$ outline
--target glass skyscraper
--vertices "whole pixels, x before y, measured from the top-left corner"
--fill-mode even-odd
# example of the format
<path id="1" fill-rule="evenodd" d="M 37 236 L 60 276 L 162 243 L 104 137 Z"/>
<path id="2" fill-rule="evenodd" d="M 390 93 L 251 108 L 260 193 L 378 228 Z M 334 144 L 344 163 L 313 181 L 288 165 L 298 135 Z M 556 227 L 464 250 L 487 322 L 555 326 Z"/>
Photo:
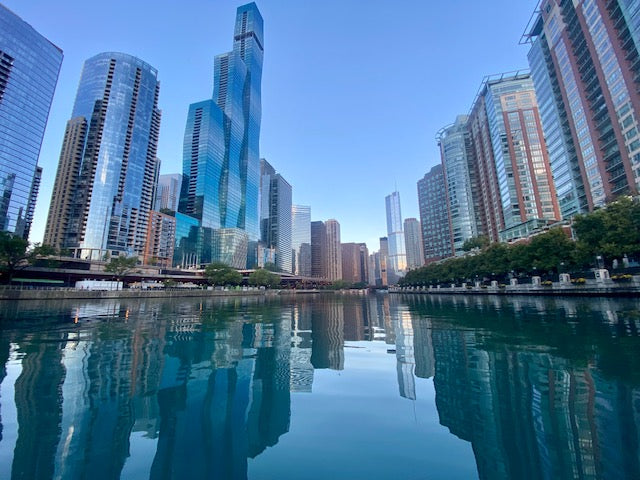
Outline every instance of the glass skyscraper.
<path id="1" fill-rule="evenodd" d="M 468 116 L 462 114 L 456 118 L 455 123 L 440 130 L 437 135 L 437 140 L 440 148 L 444 177 L 446 185 L 444 191 L 447 198 L 451 228 L 451 232 L 455 254 L 460 255 L 464 253 L 462 249 L 464 242 L 469 239 L 478 236 L 475 200 L 473 194 L 476 190 L 476 179 L 470 134 L 467 128 Z"/>
<path id="2" fill-rule="evenodd" d="M 260 159 L 261 173 L 260 206 L 261 240 L 264 246 L 275 250 L 275 264 L 281 272 L 292 273 L 292 187 L 265 159 Z"/>
<path id="3" fill-rule="evenodd" d="M 152 208 L 159 167 L 156 155 L 161 114 L 158 108 L 159 84 L 156 69 L 138 58 L 122 53 L 107 52 L 96 55 L 85 62 L 78 89 L 71 119 L 67 124 L 45 232 L 45 242 L 55 247 L 71 249 L 77 257 L 97 259 L 115 255 L 144 256 L 149 213 Z"/>
<path id="4" fill-rule="evenodd" d="M 259 157 L 259 142 L 261 111 L 261 80 L 263 56 L 263 21 L 255 2 L 237 8 L 233 51 L 215 57 L 213 98 L 190 105 L 185 132 L 183 158 L 183 181 L 178 209 L 175 262 L 183 266 L 192 266 L 220 261 L 238 268 L 255 265 L 257 261 L 257 243 L 260 237 L 258 200 L 260 176 Z"/>
<path id="5" fill-rule="evenodd" d="M 293 273 L 302 276 L 311 276 L 312 271 L 311 264 L 311 211 L 310 206 L 292 205 L 292 240 L 293 262 Z"/>
<path id="6" fill-rule="evenodd" d="M 389 245 L 389 255 L 388 274 L 391 273 L 394 278 L 389 278 L 389 284 L 397 283 L 398 278 L 404 275 L 407 266 L 406 261 L 406 252 L 402 218 L 400 204 L 400 193 L 396 191 L 385 197 L 386 206 L 387 234 Z"/>
<path id="7" fill-rule="evenodd" d="M 37 162 L 63 55 L 62 51 L 7 8 L 0 4 L 0 230 L 7 231 L 28 239 L 31 220 L 40 179 L 37 169 Z"/>

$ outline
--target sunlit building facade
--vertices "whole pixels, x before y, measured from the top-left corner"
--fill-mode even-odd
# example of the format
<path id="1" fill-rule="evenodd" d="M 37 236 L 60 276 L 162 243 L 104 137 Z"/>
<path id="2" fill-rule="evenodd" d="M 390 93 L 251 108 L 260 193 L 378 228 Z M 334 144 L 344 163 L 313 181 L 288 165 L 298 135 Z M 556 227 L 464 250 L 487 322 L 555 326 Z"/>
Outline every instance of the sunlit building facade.
<path id="1" fill-rule="evenodd" d="M 340 225 L 338 221 L 334 219 L 330 219 L 325 222 L 327 239 L 326 242 L 327 247 L 326 252 L 326 266 L 327 276 L 326 278 L 331 281 L 342 280 L 342 256 L 340 234 Z"/>
<path id="2" fill-rule="evenodd" d="M 528 72 L 516 72 L 491 76 L 484 79 L 479 93 L 473 105 L 469 121 L 473 145 L 482 210 L 480 217 L 481 231 L 493 241 L 508 241 L 525 237 L 534 231 L 559 220 L 560 215 L 532 79 Z"/>
<path id="3" fill-rule="evenodd" d="M 586 0 L 567 2 L 543 0 L 534 14 L 523 39 L 532 43 L 529 58 L 536 89 L 560 119 L 562 138 L 567 155 L 550 148 L 554 177 L 558 186 L 560 202 L 565 216 L 599 207 L 621 195 L 638 194 L 640 183 L 640 129 L 638 123 L 640 111 L 640 29 L 637 0 L 624 0 L 605 2 Z M 548 144 L 555 146 L 554 122 L 543 123 Z"/>
<path id="4" fill-rule="evenodd" d="M 156 156 L 161 113 L 158 108 L 159 84 L 156 69 L 138 58 L 122 53 L 107 52 L 96 55 L 85 62 L 71 118 L 67 124 L 45 234 L 46 241 L 55 247 L 69 249 L 79 258 L 98 259 L 116 255 L 144 256 L 149 214 L 152 207 L 160 163 Z"/>
<path id="5" fill-rule="evenodd" d="M 40 179 L 37 164 L 42 142 L 63 56 L 62 51 L 7 8 L 0 4 L 0 230 L 28 239 Z"/>
<path id="6" fill-rule="evenodd" d="M 408 218 L 404 220 L 404 228 L 405 244 L 407 256 L 407 267 L 409 270 L 418 268 L 424 265 L 424 259 L 422 233 L 420 223 L 416 218 Z"/>
<path id="7" fill-rule="evenodd" d="M 390 283 L 394 283 L 406 273 L 407 264 L 406 257 L 406 252 L 399 192 L 395 191 L 385 197 L 387 234 L 389 248 L 388 265 L 388 274 L 391 273 Z"/>
<path id="8" fill-rule="evenodd" d="M 310 206 L 296 205 L 292 205 L 292 267 L 293 273 L 302 276 L 311 276 L 311 211 Z"/>
<path id="9" fill-rule="evenodd" d="M 183 155 L 183 181 L 178 210 L 175 262 L 184 266 L 196 266 L 218 261 L 240 268 L 257 265 L 257 248 L 260 237 L 258 200 L 260 179 L 259 144 L 261 112 L 261 82 L 263 55 L 263 20 L 256 5 L 251 3 L 238 8 L 235 25 L 233 51 L 215 57 L 213 98 L 190 105 L 186 124 Z"/>

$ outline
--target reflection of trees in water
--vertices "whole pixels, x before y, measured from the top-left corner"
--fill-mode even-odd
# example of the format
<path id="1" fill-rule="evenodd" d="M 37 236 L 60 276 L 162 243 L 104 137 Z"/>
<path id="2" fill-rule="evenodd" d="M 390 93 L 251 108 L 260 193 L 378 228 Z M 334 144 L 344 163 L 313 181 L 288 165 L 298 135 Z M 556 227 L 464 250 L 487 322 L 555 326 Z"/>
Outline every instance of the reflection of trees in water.
<path id="1" fill-rule="evenodd" d="M 636 303 L 612 300 L 587 302 L 578 300 L 532 299 L 489 299 L 458 297 L 424 297 L 408 301 L 415 318 L 414 328 L 428 316 L 434 327 L 432 334 L 435 375 L 436 403 L 441 421 L 452 433 L 472 443 L 480 478 L 590 478 L 639 478 L 640 414 L 640 389 L 629 382 L 634 377 L 622 372 L 630 354 L 621 352 L 638 344 Z M 603 358 L 617 367 L 608 371 L 601 369 Z M 616 352 L 613 347 L 620 345 L 620 335 L 630 344 Z M 638 363 L 627 364 L 625 368 L 636 368 Z M 610 322 L 614 311 L 616 322 Z M 617 376 L 609 376 L 615 369 Z"/>

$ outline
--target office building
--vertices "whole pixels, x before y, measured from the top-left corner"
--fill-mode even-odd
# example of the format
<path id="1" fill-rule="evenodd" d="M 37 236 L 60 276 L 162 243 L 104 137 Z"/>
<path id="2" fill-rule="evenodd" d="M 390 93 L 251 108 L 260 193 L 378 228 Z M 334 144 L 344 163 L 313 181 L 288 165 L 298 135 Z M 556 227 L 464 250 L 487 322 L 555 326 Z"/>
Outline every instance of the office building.
<path id="1" fill-rule="evenodd" d="M 448 206 L 451 226 L 451 233 L 455 255 L 461 255 L 463 252 L 462 248 L 466 240 L 478 236 L 476 212 L 480 208 L 478 203 L 480 196 L 477 187 L 476 171 L 470 133 L 467 127 L 468 115 L 459 115 L 453 124 L 443 128 L 437 133 L 437 139 L 441 154 L 441 160 L 445 182 L 446 201 Z"/>
<path id="2" fill-rule="evenodd" d="M 96 55 L 85 62 L 79 85 L 71 118 L 67 124 L 45 233 L 45 242 L 55 247 L 70 249 L 78 258 L 99 259 L 116 255 L 144 256 L 149 214 L 153 202 L 159 167 L 156 155 L 161 114 L 158 108 L 159 85 L 156 69 L 140 59 L 126 54 L 109 52 Z"/>
<path id="3" fill-rule="evenodd" d="M 394 283 L 406 273 L 406 252 L 404 239 L 403 224 L 401 212 L 399 192 L 396 191 L 385 197 L 387 229 L 387 235 L 389 248 L 388 261 L 388 272 L 393 274 L 394 279 Z"/>
<path id="4" fill-rule="evenodd" d="M 567 2 L 544 0 L 535 11 L 523 38 L 531 44 L 529 59 L 533 79 L 538 96 L 554 179 L 563 216 L 567 217 L 599 207 L 621 195 L 637 195 L 640 184 L 640 132 L 638 125 L 640 110 L 640 96 L 637 77 L 640 73 L 640 24 L 638 20 L 638 2 L 633 0 L 601 2 L 594 0 Z"/>
<path id="5" fill-rule="evenodd" d="M 309 206 L 296 205 L 292 205 L 292 270 L 294 274 L 301 276 L 311 276 L 311 214 Z"/>
<path id="6" fill-rule="evenodd" d="M 379 273 L 379 277 L 376 278 L 376 286 L 388 286 L 390 283 L 388 267 L 389 259 L 389 243 L 387 237 L 380 237 L 379 244 L 379 249 L 376 260 L 376 269 Z"/>
<path id="7" fill-rule="evenodd" d="M 28 239 L 40 179 L 37 169 L 38 157 L 63 56 L 62 51 L 7 8 L 0 4 L 0 230 Z"/>
<path id="8" fill-rule="evenodd" d="M 420 216 L 420 222 L 422 234 L 424 261 L 428 264 L 453 255 L 453 247 L 445 182 L 443 165 L 439 164 L 433 167 L 417 184 Z"/>
<path id="9" fill-rule="evenodd" d="M 327 244 L 326 253 L 327 251 L 326 258 L 327 263 L 326 266 L 327 276 L 326 278 L 331 281 L 334 281 L 342 279 L 342 257 L 340 235 L 340 225 L 338 221 L 334 219 L 330 219 L 325 222 L 326 230 L 326 246 Z"/>
<path id="10" fill-rule="evenodd" d="M 311 276 L 318 278 L 327 278 L 327 247 L 327 232 L 325 223 L 321 221 L 315 221 L 310 223 L 311 245 Z"/>
<path id="11" fill-rule="evenodd" d="M 213 98 L 192 104 L 189 108 L 185 133 L 183 156 L 183 182 L 177 215 L 175 262 L 185 267 L 197 266 L 215 261 L 223 262 L 236 268 L 252 267 L 257 264 L 258 242 L 260 238 L 259 217 L 259 185 L 260 181 L 259 144 L 261 113 L 261 82 L 263 55 L 263 21 L 255 2 L 238 8 L 235 25 L 233 51 L 215 57 Z"/>
<path id="12" fill-rule="evenodd" d="M 408 218 L 404 220 L 404 229 L 405 243 L 407 258 L 407 268 L 409 270 L 418 268 L 424 265 L 424 259 L 422 235 L 420 223 L 416 218 Z"/>
<path id="13" fill-rule="evenodd" d="M 341 243 L 342 269 L 342 279 L 346 282 L 353 284 L 360 283 L 368 284 L 369 280 L 369 256 L 366 244 L 362 243 Z"/>
<path id="14" fill-rule="evenodd" d="M 275 249 L 275 264 L 280 272 L 292 273 L 292 186 L 264 159 L 260 159 L 261 174 L 260 189 L 260 218 L 261 240 L 264 247 Z"/>
<path id="15" fill-rule="evenodd" d="M 533 232 L 559 220 L 560 214 L 552 178 L 547 149 L 543 136 L 541 122 L 532 81 L 529 73 L 515 72 L 486 77 L 474 102 L 468 122 L 473 146 L 474 162 L 477 169 L 477 191 L 480 196 L 479 231 L 488 236 L 491 241 L 508 241 L 529 236 Z"/>
<path id="16" fill-rule="evenodd" d="M 166 174 L 159 176 L 156 191 L 155 205 L 154 208 L 157 211 L 165 210 L 175 212 L 178 210 L 178 204 L 182 183 L 182 174 Z"/>

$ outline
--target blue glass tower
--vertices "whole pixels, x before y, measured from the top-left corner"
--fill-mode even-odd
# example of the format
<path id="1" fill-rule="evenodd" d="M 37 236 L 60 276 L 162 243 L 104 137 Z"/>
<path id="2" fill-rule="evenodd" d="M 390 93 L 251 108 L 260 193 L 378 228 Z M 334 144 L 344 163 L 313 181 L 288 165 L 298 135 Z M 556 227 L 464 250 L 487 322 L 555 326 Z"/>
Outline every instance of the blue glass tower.
<path id="1" fill-rule="evenodd" d="M 183 180 L 177 216 L 175 263 L 184 267 L 193 266 L 218 261 L 239 268 L 254 264 L 257 254 L 252 247 L 257 244 L 260 236 L 258 203 L 260 178 L 259 145 L 261 110 L 261 80 L 263 56 L 263 21 L 255 2 L 237 8 L 233 50 L 215 57 L 213 98 L 190 105 L 185 132 L 183 158 Z"/>
<path id="2" fill-rule="evenodd" d="M 0 230 L 7 231 L 27 239 L 39 181 L 37 162 L 63 55 L 62 51 L 7 8 L 0 4 Z"/>
<path id="3" fill-rule="evenodd" d="M 100 53 L 85 62 L 71 118 L 68 122 L 56 177 L 45 235 L 45 242 L 57 247 L 72 249 L 78 257 L 99 259 L 107 255 L 144 255 L 149 210 L 152 206 L 159 161 L 156 157 L 160 118 L 158 107 L 159 84 L 156 70 L 140 59 L 123 53 Z"/>

